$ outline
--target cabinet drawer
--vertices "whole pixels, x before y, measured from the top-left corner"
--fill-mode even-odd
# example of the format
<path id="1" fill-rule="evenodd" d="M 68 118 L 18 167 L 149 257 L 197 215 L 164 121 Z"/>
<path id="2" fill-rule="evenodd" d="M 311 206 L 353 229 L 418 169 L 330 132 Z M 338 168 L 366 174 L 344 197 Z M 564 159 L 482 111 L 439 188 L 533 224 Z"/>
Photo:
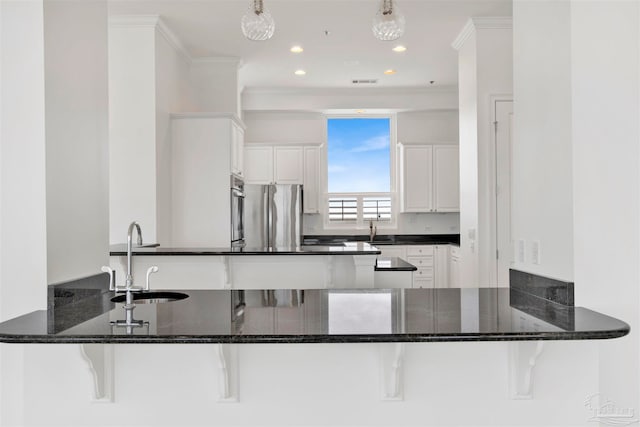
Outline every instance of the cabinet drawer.
<path id="1" fill-rule="evenodd" d="M 416 280 L 429 279 L 433 279 L 434 277 L 434 269 L 432 268 L 418 268 L 418 270 L 414 271 L 413 278 L 414 276 L 414 281 Z"/>
<path id="2" fill-rule="evenodd" d="M 407 249 L 407 254 L 409 257 L 412 256 L 426 256 L 428 255 L 433 256 L 434 252 L 434 247 L 432 246 L 409 246 Z"/>
<path id="3" fill-rule="evenodd" d="M 429 267 L 433 267 L 434 265 L 434 258 L 433 256 L 429 256 L 415 257 L 409 256 L 408 258 L 407 256 L 407 261 L 411 264 L 412 264 L 418 268 Z"/>
<path id="4" fill-rule="evenodd" d="M 413 284 L 413 288 L 430 288 L 428 289 L 434 288 L 434 283 L 433 279 L 414 279 Z"/>

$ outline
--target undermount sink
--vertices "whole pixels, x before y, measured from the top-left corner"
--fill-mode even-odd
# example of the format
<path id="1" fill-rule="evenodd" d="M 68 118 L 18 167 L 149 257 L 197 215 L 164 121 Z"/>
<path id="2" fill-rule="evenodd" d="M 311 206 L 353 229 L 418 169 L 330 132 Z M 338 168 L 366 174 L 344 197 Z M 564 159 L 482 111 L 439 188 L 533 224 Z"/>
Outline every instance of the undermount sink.
<path id="1" fill-rule="evenodd" d="M 187 294 L 176 292 L 165 292 L 159 291 L 157 292 L 150 292 L 134 293 L 133 298 L 134 302 L 138 304 L 147 304 L 164 303 L 181 300 L 188 298 Z M 124 303 L 126 299 L 126 295 L 122 294 L 111 298 L 111 301 L 117 303 Z"/>

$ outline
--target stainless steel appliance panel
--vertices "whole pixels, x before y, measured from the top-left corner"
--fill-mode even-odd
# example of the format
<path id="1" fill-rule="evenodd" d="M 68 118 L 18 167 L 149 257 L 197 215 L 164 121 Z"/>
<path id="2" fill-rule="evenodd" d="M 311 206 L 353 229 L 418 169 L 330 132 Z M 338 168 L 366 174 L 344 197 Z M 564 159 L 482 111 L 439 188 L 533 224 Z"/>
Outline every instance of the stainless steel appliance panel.
<path id="1" fill-rule="evenodd" d="M 302 223 L 302 187 L 299 185 L 272 185 L 270 188 L 271 218 L 270 223 L 271 231 L 269 235 L 269 247 L 297 247 L 301 245 Z"/>
<path id="2" fill-rule="evenodd" d="M 298 185 L 245 185 L 245 238 L 246 246 L 252 248 L 285 247 L 295 247 L 300 246 L 302 237 L 302 186 Z"/>
<path id="3" fill-rule="evenodd" d="M 243 181 L 239 178 L 232 176 L 231 179 L 231 192 L 230 196 L 231 200 L 231 246 L 244 246 L 244 204 L 245 200 L 244 185 Z"/>
<path id="4" fill-rule="evenodd" d="M 247 247 L 256 248 L 268 247 L 268 192 L 269 186 L 263 185 L 254 185 L 250 184 L 245 186 L 245 242 Z"/>

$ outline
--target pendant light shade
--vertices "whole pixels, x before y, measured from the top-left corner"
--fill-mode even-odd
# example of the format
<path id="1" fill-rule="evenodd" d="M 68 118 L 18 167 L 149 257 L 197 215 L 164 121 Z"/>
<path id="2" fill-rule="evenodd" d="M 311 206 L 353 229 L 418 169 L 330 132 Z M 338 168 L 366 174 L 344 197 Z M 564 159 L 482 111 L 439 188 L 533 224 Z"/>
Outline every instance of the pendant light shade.
<path id="1" fill-rule="evenodd" d="M 244 35 L 247 39 L 257 41 L 262 41 L 270 39 L 273 35 L 275 30 L 275 23 L 271 14 L 263 5 L 263 0 L 251 0 L 247 12 L 241 17 L 241 28 Z"/>
<path id="2" fill-rule="evenodd" d="M 373 25 L 372 30 L 375 37 L 380 40 L 387 41 L 392 41 L 401 37 L 405 31 L 405 18 L 392 0 L 381 0 L 381 5 L 373 20 Z"/>

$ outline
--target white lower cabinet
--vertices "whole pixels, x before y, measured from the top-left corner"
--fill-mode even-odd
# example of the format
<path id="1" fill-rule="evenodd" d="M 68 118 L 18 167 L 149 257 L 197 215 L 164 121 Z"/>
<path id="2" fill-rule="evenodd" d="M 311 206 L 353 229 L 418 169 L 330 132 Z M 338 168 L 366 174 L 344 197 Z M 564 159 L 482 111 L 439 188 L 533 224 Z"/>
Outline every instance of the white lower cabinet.
<path id="1" fill-rule="evenodd" d="M 457 246 L 450 246 L 449 271 L 449 281 L 450 287 L 455 288 L 460 287 L 460 282 L 459 277 L 460 275 L 459 266 L 460 248 Z"/>
<path id="2" fill-rule="evenodd" d="M 414 273 L 413 288 L 431 288 L 435 287 L 435 264 L 434 257 L 435 253 L 434 246 L 428 245 L 430 246 L 407 246 L 407 261 L 417 267 L 417 269 Z"/>
<path id="3" fill-rule="evenodd" d="M 398 257 L 403 259 L 417 267 L 417 270 L 413 272 L 413 288 L 446 288 L 458 286 L 458 275 L 457 270 L 452 274 L 451 259 L 452 249 L 456 249 L 456 255 L 459 254 L 459 248 L 449 245 L 394 245 L 390 246 L 383 246 L 377 247 L 382 251 L 381 256 L 386 257 Z M 451 282 L 455 279 L 455 283 Z M 458 259 L 456 256 L 456 263 Z"/>

